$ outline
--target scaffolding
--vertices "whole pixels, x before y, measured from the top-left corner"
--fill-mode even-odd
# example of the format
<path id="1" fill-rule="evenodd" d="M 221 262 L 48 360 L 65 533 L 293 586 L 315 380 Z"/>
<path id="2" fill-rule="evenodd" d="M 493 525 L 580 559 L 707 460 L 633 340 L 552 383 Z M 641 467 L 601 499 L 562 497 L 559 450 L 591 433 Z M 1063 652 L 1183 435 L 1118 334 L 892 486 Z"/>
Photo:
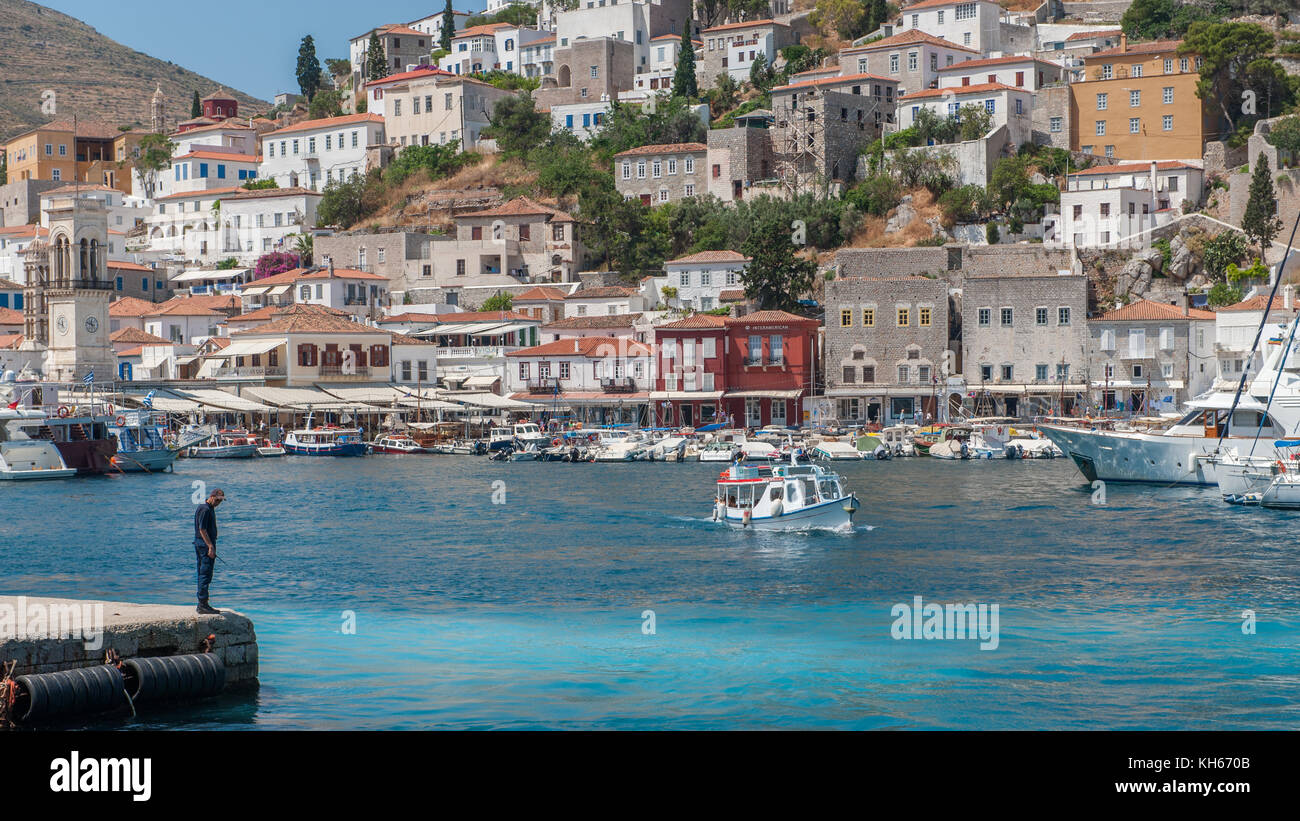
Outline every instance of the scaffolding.
<path id="1" fill-rule="evenodd" d="M 821 171 L 825 166 L 825 138 L 824 111 L 819 112 L 817 106 L 810 104 L 823 98 L 818 97 L 814 88 L 804 92 L 805 102 L 802 108 L 799 103 L 800 91 L 790 93 L 788 105 L 781 104 L 774 113 L 781 132 L 781 142 L 778 147 L 777 173 L 783 187 L 793 197 L 810 190 L 819 176 L 825 178 Z"/>

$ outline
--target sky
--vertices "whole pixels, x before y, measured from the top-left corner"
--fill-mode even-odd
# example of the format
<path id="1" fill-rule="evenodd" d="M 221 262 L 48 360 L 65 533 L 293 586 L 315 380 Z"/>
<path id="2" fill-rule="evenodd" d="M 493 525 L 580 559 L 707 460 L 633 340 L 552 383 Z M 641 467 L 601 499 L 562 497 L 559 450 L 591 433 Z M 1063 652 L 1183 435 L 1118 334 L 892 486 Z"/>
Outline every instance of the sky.
<path id="1" fill-rule="evenodd" d="M 216 3 L 157 4 L 156 0 L 120 0 L 111 4 L 98 0 L 38 0 L 41 4 L 84 21 L 105 36 L 158 59 L 174 63 L 263 100 L 269 100 L 280 91 L 298 92 L 294 72 L 299 44 L 305 34 L 313 35 L 318 58 L 348 58 L 348 40 L 384 23 L 407 23 L 444 9 L 446 0 L 368 0 L 359 3 L 336 0 L 222 0 Z M 485 8 L 485 0 L 454 0 L 456 11 L 480 12 Z"/>

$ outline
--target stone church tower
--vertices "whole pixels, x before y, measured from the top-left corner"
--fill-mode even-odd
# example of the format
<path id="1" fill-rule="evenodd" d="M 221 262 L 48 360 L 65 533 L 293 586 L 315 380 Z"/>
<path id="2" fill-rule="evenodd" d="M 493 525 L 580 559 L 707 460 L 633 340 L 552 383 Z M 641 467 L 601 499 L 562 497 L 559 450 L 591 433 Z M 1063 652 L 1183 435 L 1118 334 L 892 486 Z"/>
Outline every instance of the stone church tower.
<path id="1" fill-rule="evenodd" d="M 151 128 L 153 133 L 160 134 L 166 133 L 166 123 L 164 106 L 165 99 L 159 83 L 151 100 L 150 106 L 151 118 Z"/>
<path id="2" fill-rule="evenodd" d="M 106 207 L 98 201 L 68 196 L 55 198 L 46 210 L 49 222 L 49 236 L 46 242 L 33 242 L 24 252 L 26 283 L 24 308 L 25 350 L 45 350 L 43 376 L 56 382 L 77 382 L 93 371 L 96 382 L 108 382 L 114 379 L 116 358 L 110 342 L 108 308 L 113 291 L 106 267 L 108 216 Z"/>

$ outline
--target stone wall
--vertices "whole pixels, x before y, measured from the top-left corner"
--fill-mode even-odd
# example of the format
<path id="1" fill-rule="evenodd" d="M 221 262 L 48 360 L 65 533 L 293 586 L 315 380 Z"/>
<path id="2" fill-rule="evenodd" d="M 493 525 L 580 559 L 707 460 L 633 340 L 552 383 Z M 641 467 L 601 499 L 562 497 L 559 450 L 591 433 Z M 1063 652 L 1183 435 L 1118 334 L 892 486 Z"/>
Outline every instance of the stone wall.
<path id="1" fill-rule="evenodd" d="M 0 186 L 0 228 L 20 226 L 38 222 L 40 217 L 40 193 L 68 184 L 64 182 L 45 180 L 19 180 Z"/>
<path id="2" fill-rule="evenodd" d="M 255 683 L 259 673 L 259 654 L 253 622 L 241 614 L 227 609 L 217 616 L 197 616 L 191 607 L 83 601 L 29 597 L 2 596 L 0 606 L 8 612 L 21 613 L 25 607 L 30 616 L 34 609 L 66 606 L 102 605 L 103 645 L 90 650 L 83 639 L 31 637 L 25 634 L 29 624 L 19 624 L 17 638 L 0 638 L 0 662 L 17 661 L 14 676 L 103 665 L 106 652 L 113 649 L 124 659 L 136 657 L 182 655 L 202 652 L 201 643 L 208 634 L 216 635 L 213 652 L 220 656 L 225 666 L 227 687 Z"/>
<path id="3" fill-rule="evenodd" d="M 1070 90 L 1068 84 L 1043 87 L 1036 92 L 1033 100 L 1031 125 L 1034 143 L 1070 150 Z M 1061 118 L 1059 131 L 1055 132 L 1051 131 L 1051 120 L 1054 116 Z"/>
<path id="4" fill-rule="evenodd" d="M 1065 276 L 969 276 L 965 278 L 962 296 L 962 359 L 967 383 L 972 386 L 987 384 L 994 390 L 994 383 L 1021 385 L 1044 382 L 1036 376 L 1036 365 L 1048 365 L 1047 383 L 1054 380 L 1057 364 L 1069 365 L 1069 382 L 1077 381 L 1087 366 L 1086 336 L 1087 316 L 1087 280 L 1085 276 L 1072 274 Z M 1001 313 L 1004 308 L 1012 309 L 1011 325 L 1003 325 Z M 992 368 L 991 379 L 984 380 L 980 368 L 986 365 Z M 1068 323 L 1060 323 L 1060 308 L 1069 308 Z M 1046 324 L 1038 324 L 1037 311 L 1046 308 Z M 1006 380 L 1001 371 L 1006 364 L 1013 368 L 1011 378 Z M 988 323 L 980 325 L 980 310 L 988 311 Z"/>

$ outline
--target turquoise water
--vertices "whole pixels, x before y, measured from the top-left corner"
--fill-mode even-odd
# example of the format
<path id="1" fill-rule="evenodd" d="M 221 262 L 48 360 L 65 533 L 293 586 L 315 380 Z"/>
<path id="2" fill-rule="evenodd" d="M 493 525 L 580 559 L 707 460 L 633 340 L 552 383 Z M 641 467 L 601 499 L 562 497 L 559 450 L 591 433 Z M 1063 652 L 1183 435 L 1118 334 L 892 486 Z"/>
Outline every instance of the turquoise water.
<path id="1" fill-rule="evenodd" d="M 1080 728 L 1177 729 L 1295 728 L 1300 722 L 1299 574 L 1293 514 L 1225 507 L 1212 489 L 1111 486 L 1102 508 L 1067 461 L 946 463 L 925 459 L 839 464 L 865 505 L 852 533 L 770 534 L 725 529 L 708 520 L 718 464 L 494 463 L 473 457 L 377 456 L 365 458 L 180 462 L 175 473 L 0 486 L 0 593 L 186 604 L 193 598 L 192 482 L 226 490 L 213 604 L 240 610 L 254 619 L 262 652 L 259 692 L 96 727 L 361 728 L 888 728 L 983 729 Z M 905 641 L 891 638 L 892 607 L 919 595 L 933 603 L 999 604 L 1000 646 L 981 652 L 978 641 Z M 1245 608 L 1258 614 L 1255 635 L 1241 631 Z M 645 610 L 654 610 L 654 634 L 643 633 Z M 355 634 L 342 632 L 347 610 L 355 615 Z"/>

